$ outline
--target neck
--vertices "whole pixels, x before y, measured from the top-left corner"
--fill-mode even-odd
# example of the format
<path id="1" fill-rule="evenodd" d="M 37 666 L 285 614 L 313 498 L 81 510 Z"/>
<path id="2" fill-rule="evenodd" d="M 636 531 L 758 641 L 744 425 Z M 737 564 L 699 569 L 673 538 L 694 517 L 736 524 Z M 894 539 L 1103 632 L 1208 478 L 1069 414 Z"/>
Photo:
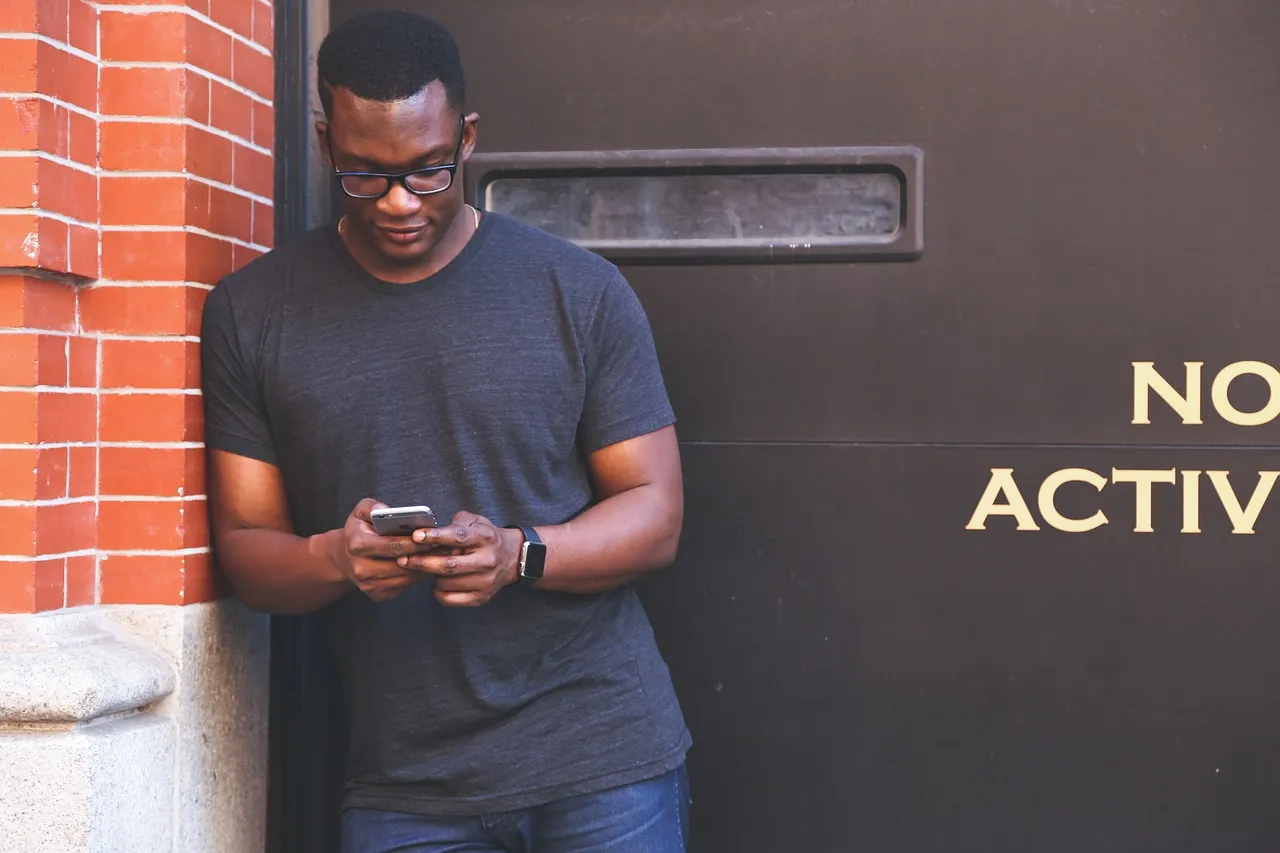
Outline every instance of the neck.
<path id="1" fill-rule="evenodd" d="M 394 284 L 408 284 L 430 277 L 448 264 L 461 253 L 475 232 L 476 228 L 475 214 L 470 206 L 464 204 L 453 219 L 444 235 L 434 247 L 419 259 L 403 263 L 390 261 L 373 247 L 369 235 L 360 228 L 353 225 L 353 219 L 344 215 L 339 221 L 339 235 L 354 259 L 375 278 Z"/>

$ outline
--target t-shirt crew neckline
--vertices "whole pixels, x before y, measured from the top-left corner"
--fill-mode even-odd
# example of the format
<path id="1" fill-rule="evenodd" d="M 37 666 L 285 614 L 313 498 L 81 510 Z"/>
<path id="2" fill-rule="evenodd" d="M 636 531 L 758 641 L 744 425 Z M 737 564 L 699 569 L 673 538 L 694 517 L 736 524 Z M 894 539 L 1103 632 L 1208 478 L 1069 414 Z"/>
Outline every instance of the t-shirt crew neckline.
<path id="1" fill-rule="evenodd" d="M 384 281 L 368 272 L 351 254 L 338 232 L 338 220 L 327 229 L 330 245 L 344 267 L 355 276 L 356 281 L 367 288 L 386 295 L 409 295 L 442 285 L 457 274 L 481 248 L 491 229 L 494 214 L 482 211 L 478 228 L 461 251 L 443 267 L 425 278 L 403 284 Z M 468 209 L 464 215 L 469 215 Z"/>

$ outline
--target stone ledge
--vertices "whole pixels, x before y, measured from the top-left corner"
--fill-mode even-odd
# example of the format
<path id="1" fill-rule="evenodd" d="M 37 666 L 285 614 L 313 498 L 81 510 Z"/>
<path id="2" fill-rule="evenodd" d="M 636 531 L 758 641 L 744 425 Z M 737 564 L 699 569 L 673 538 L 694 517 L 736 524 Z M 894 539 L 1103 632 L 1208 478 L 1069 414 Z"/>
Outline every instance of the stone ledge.
<path id="1" fill-rule="evenodd" d="M 164 655 L 149 645 L 127 636 L 97 612 L 73 610 L 34 615 L 0 615 L 0 723 L 78 723 L 150 706 L 174 692 L 176 681 L 174 668 Z"/>

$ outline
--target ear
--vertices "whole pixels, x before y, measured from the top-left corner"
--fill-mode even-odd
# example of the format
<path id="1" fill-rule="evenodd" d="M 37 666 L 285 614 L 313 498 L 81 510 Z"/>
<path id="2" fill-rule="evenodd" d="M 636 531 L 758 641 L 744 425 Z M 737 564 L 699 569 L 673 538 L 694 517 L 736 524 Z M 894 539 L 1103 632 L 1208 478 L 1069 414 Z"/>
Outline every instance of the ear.
<path id="1" fill-rule="evenodd" d="M 326 162 L 332 168 L 336 168 L 331 157 L 331 148 L 328 137 L 329 126 L 326 120 L 317 120 L 314 126 L 317 136 L 322 154 Z"/>
<path id="2" fill-rule="evenodd" d="M 461 159 L 465 162 L 469 159 L 477 144 L 479 113 L 473 112 L 466 116 L 466 123 L 464 127 L 464 137 L 463 148 Z"/>

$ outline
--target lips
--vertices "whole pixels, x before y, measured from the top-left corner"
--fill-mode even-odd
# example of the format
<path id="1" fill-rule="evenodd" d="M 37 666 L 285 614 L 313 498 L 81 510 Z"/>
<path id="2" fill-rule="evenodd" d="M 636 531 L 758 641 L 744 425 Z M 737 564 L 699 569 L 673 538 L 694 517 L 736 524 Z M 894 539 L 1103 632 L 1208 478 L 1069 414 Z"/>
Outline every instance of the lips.
<path id="1" fill-rule="evenodd" d="M 404 228 L 405 227 L 390 228 L 380 227 L 378 230 L 388 241 L 396 243 L 410 243 L 415 241 L 422 235 L 426 228 L 425 224 L 424 226 Z"/>

